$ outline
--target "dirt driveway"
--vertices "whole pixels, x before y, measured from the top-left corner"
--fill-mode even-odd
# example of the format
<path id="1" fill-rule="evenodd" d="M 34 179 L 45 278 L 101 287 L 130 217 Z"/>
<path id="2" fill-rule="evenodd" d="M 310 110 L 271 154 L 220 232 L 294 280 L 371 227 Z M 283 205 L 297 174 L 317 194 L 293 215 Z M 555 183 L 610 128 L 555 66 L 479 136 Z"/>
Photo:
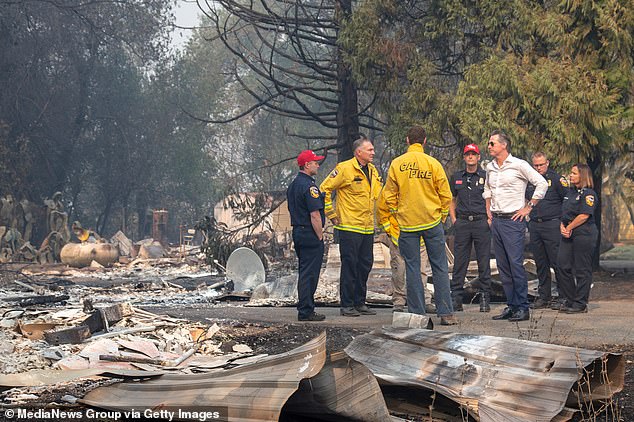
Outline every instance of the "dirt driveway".
<path id="1" fill-rule="evenodd" d="M 634 358 L 634 278 L 631 274 L 612 277 L 607 273 L 596 273 L 587 314 L 569 315 L 550 310 L 540 310 L 533 313 L 529 321 L 514 323 L 506 321 L 492 321 L 491 315 L 502 310 L 505 305 L 501 303 L 493 304 L 491 314 L 480 313 L 478 304 L 464 306 L 465 311 L 458 313 L 460 325 L 447 327 L 438 325 L 439 318 L 433 317 L 436 330 L 499 336 L 621 353 L 626 357 L 626 383 L 624 391 L 617 395 L 619 414 L 616 418 L 609 416 L 609 420 L 634 421 L 634 374 L 632 362 Z M 326 315 L 326 320 L 318 323 L 301 323 L 296 320 L 296 309 L 289 307 L 251 307 L 239 302 L 206 306 L 170 308 L 146 308 L 150 311 L 187 319 L 218 323 L 229 328 L 222 331 L 228 333 L 227 341 L 248 343 L 258 353 L 280 353 L 302 344 L 326 329 L 328 339 L 328 349 L 332 352 L 343 349 L 354 337 L 385 325 L 391 325 L 392 311 L 390 307 L 376 308 L 377 315 L 352 318 L 340 316 L 338 307 L 322 307 L 317 310 Z"/>
<path id="2" fill-rule="evenodd" d="M 491 314 L 480 313 L 478 304 L 464 306 L 465 312 L 456 313 L 460 321 L 459 325 L 447 327 L 436 325 L 435 330 L 441 330 L 516 338 L 570 346 L 601 349 L 610 347 L 612 351 L 634 350 L 634 277 L 630 276 L 611 277 L 605 273 L 597 273 L 590 299 L 588 314 L 566 314 L 550 310 L 542 310 L 534 311 L 529 321 L 513 323 L 506 321 L 493 321 L 490 316 L 501 311 L 506 306 L 502 303 L 493 304 Z M 318 312 L 326 314 L 326 320 L 318 323 L 299 323 L 296 319 L 296 310 L 291 307 L 251 307 L 242 302 L 206 306 L 170 308 L 147 308 L 155 312 L 165 313 L 172 316 L 201 321 L 222 320 L 269 324 L 298 325 L 356 329 L 364 332 L 387 325 L 392 325 L 392 307 L 375 307 L 377 316 L 345 317 L 339 315 L 339 309 L 335 307 L 318 307 Z M 440 319 L 433 316 L 434 323 L 438 323 Z"/>

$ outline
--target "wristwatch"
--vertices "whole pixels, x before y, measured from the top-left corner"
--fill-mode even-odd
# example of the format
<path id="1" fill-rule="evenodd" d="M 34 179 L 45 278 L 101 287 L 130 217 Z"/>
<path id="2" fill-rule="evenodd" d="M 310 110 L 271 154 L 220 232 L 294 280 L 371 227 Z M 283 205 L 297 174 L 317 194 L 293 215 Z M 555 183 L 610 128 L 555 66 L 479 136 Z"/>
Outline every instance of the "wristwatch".
<path id="1" fill-rule="evenodd" d="M 535 207 L 535 204 L 531 201 L 529 201 L 527 205 L 531 208 L 531 209 Z"/>

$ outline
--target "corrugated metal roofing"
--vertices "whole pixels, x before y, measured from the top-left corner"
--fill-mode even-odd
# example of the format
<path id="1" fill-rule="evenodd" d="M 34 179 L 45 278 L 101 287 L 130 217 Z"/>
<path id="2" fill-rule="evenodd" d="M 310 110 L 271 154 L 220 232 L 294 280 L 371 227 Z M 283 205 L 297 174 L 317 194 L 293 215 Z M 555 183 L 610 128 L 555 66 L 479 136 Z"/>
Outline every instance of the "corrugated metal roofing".
<path id="1" fill-rule="evenodd" d="M 211 374 L 181 375 L 165 375 L 147 382 L 137 383 L 126 382 L 96 389 L 87 394 L 81 402 L 88 405 L 113 410 L 178 409 L 193 411 L 215 407 L 227 407 L 228 419 L 234 421 L 268 421 L 277 420 L 283 406 L 291 395 L 297 390 L 301 380 L 315 376 L 322 368 L 326 359 L 325 332 L 318 337 L 302 346 L 283 354 L 271 356 L 249 365 Z"/>
<path id="2" fill-rule="evenodd" d="M 330 356 L 323 369 L 313 378 L 301 381 L 299 390 L 292 395 L 284 407 L 285 413 L 298 415 L 304 417 L 297 419 L 324 420 L 339 421 L 343 419 L 348 420 L 371 422 L 383 422 L 397 419 L 390 416 L 389 412 L 378 383 L 376 379 L 365 366 L 351 359 L 341 351 Z"/>
<path id="3" fill-rule="evenodd" d="M 593 400 L 608 398 L 623 388 L 625 368 L 622 355 L 508 338 L 413 329 L 384 328 L 355 338 L 345 350 L 350 357 L 362 363 L 378 378 L 390 384 L 421 386 L 438 392 L 467 408 L 471 414 L 483 422 L 536 421 L 567 420 L 571 414 L 565 406 L 573 406 L 579 402 L 578 393 L 583 392 L 584 399 Z"/>

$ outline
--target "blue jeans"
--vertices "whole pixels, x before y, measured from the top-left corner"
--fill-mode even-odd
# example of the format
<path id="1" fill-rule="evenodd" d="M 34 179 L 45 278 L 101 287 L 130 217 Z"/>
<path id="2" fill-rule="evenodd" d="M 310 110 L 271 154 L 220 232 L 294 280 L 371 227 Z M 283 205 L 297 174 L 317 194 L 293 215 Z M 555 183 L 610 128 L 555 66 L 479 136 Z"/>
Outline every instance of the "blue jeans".
<path id="1" fill-rule="evenodd" d="M 445 316 L 453 314 L 453 310 L 448 273 L 448 266 L 445 248 L 445 239 L 443 225 L 439 224 L 432 228 L 414 232 L 401 232 L 399 238 L 399 248 L 406 265 L 407 306 L 410 313 L 425 315 L 425 300 L 421 274 L 420 247 L 420 238 L 422 237 L 425 243 L 429 260 L 432 270 L 433 282 L 435 291 L 434 293 L 438 316 Z"/>
<path id="2" fill-rule="evenodd" d="M 503 287 L 507 300 L 507 306 L 515 311 L 522 309 L 529 310 L 527 276 L 523 264 L 523 257 L 526 223 L 522 221 L 515 221 L 511 219 L 503 219 L 494 217 L 491 226 L 495 255 L 498 268 Z"/>

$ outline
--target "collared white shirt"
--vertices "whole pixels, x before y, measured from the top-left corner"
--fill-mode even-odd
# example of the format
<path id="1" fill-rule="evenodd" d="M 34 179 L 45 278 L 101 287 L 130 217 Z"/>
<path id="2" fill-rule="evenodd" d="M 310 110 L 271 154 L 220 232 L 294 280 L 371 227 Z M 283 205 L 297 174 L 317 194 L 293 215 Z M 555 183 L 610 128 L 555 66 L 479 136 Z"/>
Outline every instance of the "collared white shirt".
<path id="1" fill-rule="evenodd" d="M 529 163 L 524 160 L 514 157 L 510 153 L 500 167 L 494 158 L 486 167 L 487 175 L 483 195 L 485 199 L 491 198 L 490 211 L 497 213 L 513 213 L 524 207 L 526 203 L 525 196 L 526 189 L 529 182 L 536 187 L 532 199 L 543 199 L 548 188 L 548 184 L 544 177 L 537 172 Z"/>

